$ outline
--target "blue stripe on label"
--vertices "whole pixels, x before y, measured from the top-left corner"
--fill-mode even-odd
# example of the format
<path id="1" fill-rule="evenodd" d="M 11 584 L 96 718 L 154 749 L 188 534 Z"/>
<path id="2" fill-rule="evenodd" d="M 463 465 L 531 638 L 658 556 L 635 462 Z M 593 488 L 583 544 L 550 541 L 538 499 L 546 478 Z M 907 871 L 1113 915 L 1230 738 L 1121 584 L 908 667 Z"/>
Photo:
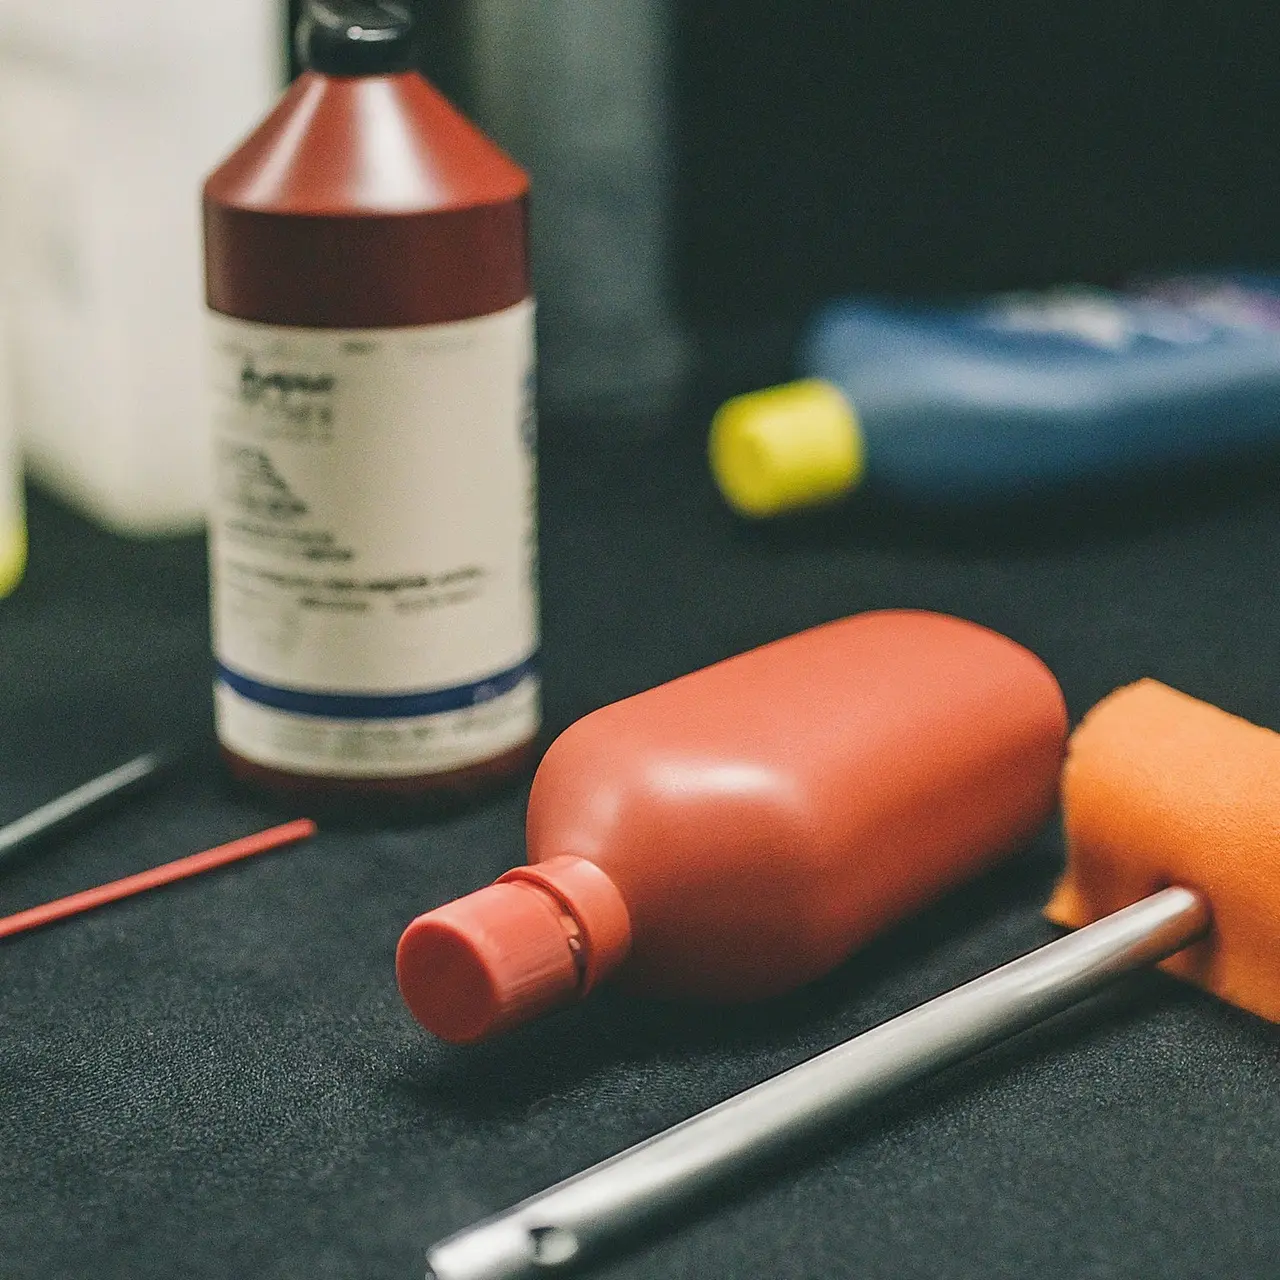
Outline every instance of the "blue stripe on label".
<path id="1" fill-rule="evenodd" d="M 218 663 L 217 672 L 220 680 L 243 697 L 269 707 L 298 714 L 337 719 L 387 719 L 426 716 L 458 710 L 484 703 L 509 692 L 535 673 L 535 658 L 531 657 L 517 666 L 479 681 L 451 688 L 420 693 L 384 695 L 324 693 L 284 688 L 260 682 Z"/>

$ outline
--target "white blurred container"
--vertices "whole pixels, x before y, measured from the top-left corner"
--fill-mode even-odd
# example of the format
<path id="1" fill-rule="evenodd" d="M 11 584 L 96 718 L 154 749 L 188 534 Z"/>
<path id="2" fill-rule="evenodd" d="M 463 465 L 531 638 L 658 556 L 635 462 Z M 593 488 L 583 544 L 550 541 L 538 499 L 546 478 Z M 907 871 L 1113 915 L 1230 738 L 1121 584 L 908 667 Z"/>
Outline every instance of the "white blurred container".
<path id="1" fill-rule="evenodd" d="M 477 120 L 533 175 L 532 252 L 539 308 L 540 390 L 547 406 L 573 411 L 650 412 L 668 407 L 686 369 L 686 341 L 673 312 L 669 284 L 671 145 L 666 77 L 669 60 L 669 0 L 466 0 L 467 77 Z"/>
<path id="2" fill-rule="evenodd" d="M 209 466 L 206 430 L 199 190 L 204 175 L 264 113 L 285 79 L 283 0 L 225 0 L 195 8 L 175 0 L 65 0 L 43 7 L 0 0 L 0 220 L 9 304 L 15 417 L 33 478 L 100 522 L 123 533 L 168 533 L 197 527 L 203 519 Z"/>

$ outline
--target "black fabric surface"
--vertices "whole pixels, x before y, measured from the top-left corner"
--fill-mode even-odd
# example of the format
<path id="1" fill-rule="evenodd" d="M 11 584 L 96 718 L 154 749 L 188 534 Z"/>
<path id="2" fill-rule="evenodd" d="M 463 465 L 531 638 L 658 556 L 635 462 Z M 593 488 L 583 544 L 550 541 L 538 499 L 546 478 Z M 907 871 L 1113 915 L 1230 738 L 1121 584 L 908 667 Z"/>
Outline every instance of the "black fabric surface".
<path id="1" fill-rule="evenodd" d="M 1054 830 L 995 873 L 886 937 L 813 988 L 761 1007 L 712 1011 L 642 1002 L 611 992 L 489 1045 L 464 1050 L 434 1041 L 409 1018 L 393 985 L 392 949 L 410 917 L 522 861 L 522 788 L 459 817 L 386 829 L 325 829 L 314 841 L 0 944 L 0 1274 L 4 1277 L 418 1277 L 427 1244 L 730 1094 L 1055 936 L 1037 914 L 1062 858 Z M 1049 516 L 1015 515 L 977 537 L 902 514 L 867 513 L 766 531 L 742 529 L 719 506 L 704 475 L 697 429 L 714 397 L 709 390 L 678 431 L 640 435 L 548 423 L 542 457 L 546 708 L 551 731 L 599 704 L 808 625 L 876 606 L 918 606 L 958 613 L 1003 631 L 1039 652 L 1062 680 L 1074 718 L 1118 684 L 1146 674 L 1280 729 L 1280 484 L 1247 470 Z M 915 1091 L 800 1159 L 597 1270 L 606 1277 L 1116 1278 L 1280 1276 L 1280 1030 L 1158 976 L 1146 976 Z M 230 790 L 210 748 L 204 546 L 121 542 L 36 499 L 29 579 L 0 609 L 0 819 L 8 819 L 158 740 L 195 738 L 201 745 L 169 781 L 0 879 L 4 912 L 189 853 L 289 816 Z"/>

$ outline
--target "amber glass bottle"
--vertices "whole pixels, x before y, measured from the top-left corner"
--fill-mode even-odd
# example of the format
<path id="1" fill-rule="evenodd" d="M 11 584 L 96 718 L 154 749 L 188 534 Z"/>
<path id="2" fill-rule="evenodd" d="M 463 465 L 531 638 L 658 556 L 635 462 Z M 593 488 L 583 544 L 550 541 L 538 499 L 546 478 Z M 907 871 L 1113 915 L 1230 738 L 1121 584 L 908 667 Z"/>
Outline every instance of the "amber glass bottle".
<path id="1" fill-rule="evenodd" d="M 234 776 L 271 790 L 323 800 L 416 800 L 476 790 L 520 770 L 538 724 L 532 306 L 527 258 L 527 177 L 413 70 L 411 18 L 401 3 L 310 0 L 297 33 L 304 71 L 270 115 L 208 179 L 204 194 L 215 470 L 210 529 L 216 720 L 220 744 Z"/>

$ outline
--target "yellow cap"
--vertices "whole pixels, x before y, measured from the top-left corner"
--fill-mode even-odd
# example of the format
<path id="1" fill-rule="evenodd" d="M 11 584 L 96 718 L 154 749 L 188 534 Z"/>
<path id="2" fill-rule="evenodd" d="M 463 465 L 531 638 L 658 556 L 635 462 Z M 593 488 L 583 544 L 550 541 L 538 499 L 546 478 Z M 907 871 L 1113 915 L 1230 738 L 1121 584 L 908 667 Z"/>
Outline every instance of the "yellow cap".
<path id="1" fill-rule="evenodd" d="M 27 555 L 27 537 L 25 523 L 16 522 L 10 527 L 0 527 L 0 597 L 7 595 L 19 584 L 25 570 Z"/>
<path id="2" fill-rule="evenodd" d="M 862 433 L 852 406 L 835 386 L 821 380 L 804 380 L 733 398 L 720 408 L 712 421 L 709 444 L 710 465 L 716 482 L 728 503 L 743 516 L 766 517 L 825 503 L 850 491 L 860 480 L 864 470 L 864 449 Z"/>

